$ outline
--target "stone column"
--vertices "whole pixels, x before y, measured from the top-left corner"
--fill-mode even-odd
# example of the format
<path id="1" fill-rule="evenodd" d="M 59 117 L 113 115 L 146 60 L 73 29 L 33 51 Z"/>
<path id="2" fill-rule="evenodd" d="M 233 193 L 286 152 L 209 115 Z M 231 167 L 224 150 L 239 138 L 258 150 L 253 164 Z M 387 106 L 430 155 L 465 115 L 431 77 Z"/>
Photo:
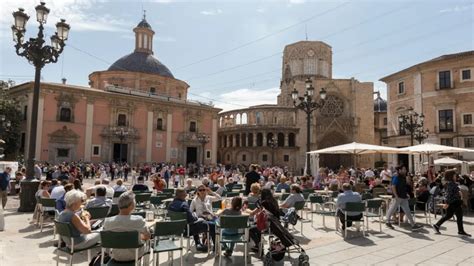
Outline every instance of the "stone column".
<path id="1" fill-rule="evenodd" d="M 256 147 L 257 145 L 257 134 L 259 134 L 254 132 L 253 135 L 253 147 Z"/>
<path id="2" fill-rule="evenodd" d="M 217 118 L 214 118 L 212 121 L 212 129 L 211 144 L 212 142 L 211 149 L 211 162 L 212 164 L 216 164 L 217 162 L 217 155 L 218 141 L 217 143 L 218 137 L 218 132 L 217 134 L 218 128 L 218 122 Z M 205 151 L 206 150 L 202 151 L 205 152 Z"/>
<path id="3" fill-rule="evenodd" d="M 284 135 L 284 147 L 289 147 L 289 136 L 288 138 L 289 134 L 289 133 L 285 134 Z"/>
<path id="4" fill-rule="evenodd" d="M 88 102 L 86 108 L 86 124 L 85 131 L 84 152 L 84 159 L 86 162 L 91 161 L 92 147 L 92 141 L 93 123 L 93 119 L 94 107 L 93 103 Z"/>
<path id="5" fill-rule="evenodd" d="M 152 145 L 153 135 L 153 113 L 152 111 L 148 111 L 147 118 L 147 122 L 146 141 L 146 162 L 151 162 L 152 160 L 152 151 L 153 143 Z"/>
<path id="6" fill-rule="evenodd" d="M 263 147 L 267 146 L 267 133 L 265 133 L 267 132 L 263 133 L 263 141 L 262 145 Z"/>
<path id="7" fill-rule="evenodd" d="M 167 114 L 167 119 L 166 128 L 167 132 L 166 141 L 166 161 L 169 162 L 171 161 L 171 150 L 172 132 L 172 114 L 171 112 Z"/>

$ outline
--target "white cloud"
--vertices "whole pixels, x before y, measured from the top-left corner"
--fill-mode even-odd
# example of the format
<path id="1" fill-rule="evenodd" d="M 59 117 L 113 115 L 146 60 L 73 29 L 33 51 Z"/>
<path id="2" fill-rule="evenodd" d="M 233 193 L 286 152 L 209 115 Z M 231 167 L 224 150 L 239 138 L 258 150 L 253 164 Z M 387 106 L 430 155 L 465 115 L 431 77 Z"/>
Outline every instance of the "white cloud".
<path id="1" fill-rule="evenodd" d="M 204 10 L 199 13 L 206 16 L 210 16 L 217 15 L 223 13 L 223 10 L 221 9 L 213 9 L 209 10 Z"/>
<path id="2" fill-rule="evenodd" d="M 264 13 L 267 11 L 263 8 L 259 8 L 255 10 L 257 11 L 256 12 L 260 13 Z"/>
<path id="3" fill-rule="evenodd" d="M 190 97 L 203 102 L 207 102 L 212 101 L 216 107 L 223 109 L 223 111 L 246 108 L 251 106 L 265 104 L 277 104 L 277 97 L 281 90 L 277 86 L 276 88 L 262 89 L 240 89 L 218 95 L 212 94 L 209 92 L 197 93 L 195 94 L 200 96 L 190 95 Z"/>
<path id="4" fill-rule="evenodd" d="M 56 23 L 60 18 L 64 18 L 71 26 L 71 32 L 78 31 L 101 31 L 124 32 L 130 31 L 130 26 L 134 24 L 106 13 L 95 13 L 98 6 L 107 1 L 101 0 L 62 0 L 60 1 L 47 1 L 46 5 L 50 10 L 46 27 L 54 28 Z M 28 25 L 37 27 L 35 12 L 35 7 L 39 1 L 23 0 L 2 0 L 2 7 L 0 10 L 0 30 L 3 36 L 6 31 L 11 32 L 10 28 L 13 22 L 12 12 L 18 10 L 19 7 L 23 7 L 26 13 L 30 15 Z"/>
<path id="5" fill-rule="evenodd" d="M 467 5 L 463 6 L 456 5 L 456 6 L 451 8 L 443 9 L 438 12 L 442 13 L 455 12 L 460 12 L 468 10 L 472 8 L 472 6 L 471 5 Z"/>

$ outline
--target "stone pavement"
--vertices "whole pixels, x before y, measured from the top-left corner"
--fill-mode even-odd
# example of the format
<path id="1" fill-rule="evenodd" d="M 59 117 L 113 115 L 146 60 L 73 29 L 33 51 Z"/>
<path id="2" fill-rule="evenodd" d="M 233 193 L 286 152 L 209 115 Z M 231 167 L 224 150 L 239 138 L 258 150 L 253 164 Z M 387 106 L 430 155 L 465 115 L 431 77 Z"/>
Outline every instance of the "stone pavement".
<path id="1" fill-rule="evenodd" d="M 304 236 L 299 232 L 300 224 L 293 230 L 290 225 L 291 231 L 300 242 L 310 258 L 310 265 L 474 265 L 474 238 L 458 237 L 456 223 L 452 220 L 447 222 L 442 226 L 442 235 L 436 235 L 428 224 L 420 231 L 412 232 L 405 226 L 400 227 L 396 226 L 394 231 L 383 226 L 381 234 L 379 230 L 378 222 L 371 222 L 369 235 L 363 238 L 361 233 L 352 228 L 347 240 L 343 239 L 340 234 L 335 232 L 334 218 L 326 218 L 326 224 L 329 228 L 323 229 L 321 217 L 315 217 L 313 226 L 309 223 L 304 223 L 303 227 Z M 42 233 L 36 226 L 30 224 L 32 214 L 19 213 L 15 212 L 19 204 L 18 198 L 10 196 L 5 214 L 6 227 L 4 232 L 0 232 L 0 266 L 21 265 L 56 265 L 52 225 L 45 226 Z M 206 254 L 190 252 L 185 258 L 184 265 L 218 265 L 218 260 Z M 242 247 L 238 246 L 232 257 L 222 259 L 224 265 L 243 265 L 243 258 Z M 470 233 L 474 233 L 474 215 L 470 212 L 465 219 L 465 230 Z M 74 265 L 87 265 L 87 253 L 74 255 Z M 290 258 L 286 257 L 284 261 L 275 265 L 297 265 L 298 254 L 291 254 Z M 161 254 L 160 259 L 160 265 L 169 265 L 167 254 Z M 262 265 L 262 261 L 252 254 L 251 265 Z M 63 265 L 68 262 L 66 256 L 61 253 L 59 263 Z M 174 265 L 179 265 L 179 252 L 174 252 Z M 419 214 L 417 222 L 424 223 L 425 219 Z M 99 249 L 95 249 L 92 254 L 98 253 Z"/>

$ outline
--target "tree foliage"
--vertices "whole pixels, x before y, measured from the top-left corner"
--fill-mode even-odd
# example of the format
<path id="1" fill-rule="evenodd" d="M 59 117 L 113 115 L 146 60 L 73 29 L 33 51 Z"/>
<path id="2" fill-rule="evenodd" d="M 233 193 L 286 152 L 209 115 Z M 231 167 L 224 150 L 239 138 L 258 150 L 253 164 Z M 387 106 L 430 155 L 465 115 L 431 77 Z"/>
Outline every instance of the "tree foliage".
<path id="1" fill-rule="evenodd" d="M 2 123 L 0 120 L 0 138 L 6 142 L 1 146 L 4 148 L 5 160 L 15 160 L 17 155 L 19 154 L 20 134 L 20 125 L 22 118 L 21 111 L 18 104 L 8 93 L 8 89 L 11 85 L 11 83 L 7 81 L 0 81 L 0 115 L 5 115 L 5 119 Z"/>

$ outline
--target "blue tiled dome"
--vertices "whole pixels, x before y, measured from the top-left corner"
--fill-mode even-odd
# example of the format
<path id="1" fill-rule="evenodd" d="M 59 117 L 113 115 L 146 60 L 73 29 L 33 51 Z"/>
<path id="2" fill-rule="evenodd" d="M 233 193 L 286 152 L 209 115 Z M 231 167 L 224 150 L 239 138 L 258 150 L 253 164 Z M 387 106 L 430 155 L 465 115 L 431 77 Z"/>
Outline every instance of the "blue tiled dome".
<path id="1" fill-rule="evenodd" d="M 174 77 L 170 70 L 151 54 L 142 52 L 134 52 L 119 59 L 109 67 L 108 71 L 125 71 L 140 72 L 159 75 L 167 77 L 174 78 Z"/>

